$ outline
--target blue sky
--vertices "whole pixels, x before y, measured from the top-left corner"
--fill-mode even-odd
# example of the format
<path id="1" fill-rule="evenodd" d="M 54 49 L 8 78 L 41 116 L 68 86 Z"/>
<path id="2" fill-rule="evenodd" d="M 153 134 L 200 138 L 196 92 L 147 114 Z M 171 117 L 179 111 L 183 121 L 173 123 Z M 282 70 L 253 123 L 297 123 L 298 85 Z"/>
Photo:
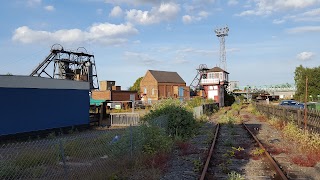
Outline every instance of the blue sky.
<path id="1" fill-rule="evenodd" d="M 227 60 L 227 69 L 230 74 L 229 79 L 240 81 L 240 86 L 251 85 L 266 85 L 288 83 L 294 83 L 294 69 L 301 64 L 308 67 L 319 66 L 320 34 L 320 0 L 192 0 L 188 1 L 172 0 L 67 0 L 63 1 L 53 0 L 2 0 L 0 8 L 0 49 L 1 59 L 0 74 L 13 73 L 11 74 L 27 75 L 49 54 L 51 46 L 56 43 L 60 44 L 66 49 L 76 49 L 80 47 L 84 47 L 95 56 L 99 80 L 115 80 L 116 84 L 126 89 L 134 83 L 137 78 L 143 76 L 148 69 L 178 72 L 189 86 L 196 74 L 196 68 L 201 64 L 205 64 L 210 68 L 219 65 L 219 41 L 213 30 L 228 25 L 230 32 L 226 38 Z"/>

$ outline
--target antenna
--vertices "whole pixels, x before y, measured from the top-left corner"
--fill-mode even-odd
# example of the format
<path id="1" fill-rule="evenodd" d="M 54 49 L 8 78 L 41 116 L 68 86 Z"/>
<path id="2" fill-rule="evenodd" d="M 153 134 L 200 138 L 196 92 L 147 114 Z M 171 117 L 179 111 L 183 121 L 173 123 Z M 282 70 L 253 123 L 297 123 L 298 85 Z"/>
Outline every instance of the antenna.
<path id="1" fill-rule="evenodd" d="M 215 32 L 217 37 L 219 38 L 220 44 L 220 62 L 219 67 L 223 69 L 225 71 L 227 71 L 226 55 L 225 42 L 225 36 L 228 36 L 229 29 L 228 26 L 226 26 L 222 28 L 218 28 L 213 31 Z"/>

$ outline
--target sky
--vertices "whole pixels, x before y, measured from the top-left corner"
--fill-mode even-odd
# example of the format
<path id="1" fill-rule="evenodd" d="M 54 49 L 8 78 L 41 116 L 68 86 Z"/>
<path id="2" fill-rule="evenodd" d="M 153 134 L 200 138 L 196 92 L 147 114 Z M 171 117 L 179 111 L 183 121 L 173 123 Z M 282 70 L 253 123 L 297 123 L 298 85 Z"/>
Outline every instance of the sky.
<path id="1" fill-rule="evenodd" d="M 219 65 L 220 41 L 213 30 L 228 26 L 229 32 L 225 39 L 227 69 L 230 81 L 239 81 L 240 86 L 258 86 L 294 83 L 294 71 L 297 66 L 312 67 L 320 66 L 320 0 L 191 0 L 187 1 L 177 0 L 77 0 L 2 0 L 0 8 L 0 74 L 28 75 L 49 55 L 52 45 L 59 44 L 69 50 L 75 50 L 79 47 L 84 47 L 90 53 L 94 54 L 99 81 L 106 80 L 115 80 L 117 86 L 121 86 L 124 90 L 133 85 L 137 78 L 144 76 L 147 70 L 174 71 L 178 73 L 189 86 L 197 74 L 197 69 L 200 64 L 206 64 L 209 69 Z"/>

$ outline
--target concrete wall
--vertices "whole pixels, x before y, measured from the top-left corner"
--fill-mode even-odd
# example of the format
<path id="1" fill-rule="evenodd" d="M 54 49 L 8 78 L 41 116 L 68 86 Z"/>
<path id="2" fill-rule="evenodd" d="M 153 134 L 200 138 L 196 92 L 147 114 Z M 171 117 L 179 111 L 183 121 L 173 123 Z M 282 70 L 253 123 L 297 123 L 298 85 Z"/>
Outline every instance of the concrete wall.
<path id="1" fill-rule="evenodd" d="M 76 81 L 51 79 L 46 78 L 23 76 L 0 76 L 0 107 L 1 111 L 0 126 L 0 135 L 8 135 L 27 132 L 81 125 L 89 125 L 89 83 Z"/>

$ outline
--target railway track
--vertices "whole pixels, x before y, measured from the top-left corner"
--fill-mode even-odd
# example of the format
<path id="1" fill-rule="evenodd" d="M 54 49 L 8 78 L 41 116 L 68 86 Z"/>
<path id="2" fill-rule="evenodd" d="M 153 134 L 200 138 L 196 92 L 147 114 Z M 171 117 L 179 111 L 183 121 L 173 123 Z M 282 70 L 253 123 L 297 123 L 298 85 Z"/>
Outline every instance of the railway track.
<path id="1" fill-rule="evenodd" d="M 252 131 L 244 124 L 231 124 L 217 124 L 213 141 L 200 178 L 201 180 L 208 179 L 206 180 L 215 179 L 227 179 L 231 177 L 242 177 L 243 179 L 262 180 L 268 179 L 283 180 L 287 180 L 287 178 L 277 163 L 273 159 L 256 137 Z"/>

